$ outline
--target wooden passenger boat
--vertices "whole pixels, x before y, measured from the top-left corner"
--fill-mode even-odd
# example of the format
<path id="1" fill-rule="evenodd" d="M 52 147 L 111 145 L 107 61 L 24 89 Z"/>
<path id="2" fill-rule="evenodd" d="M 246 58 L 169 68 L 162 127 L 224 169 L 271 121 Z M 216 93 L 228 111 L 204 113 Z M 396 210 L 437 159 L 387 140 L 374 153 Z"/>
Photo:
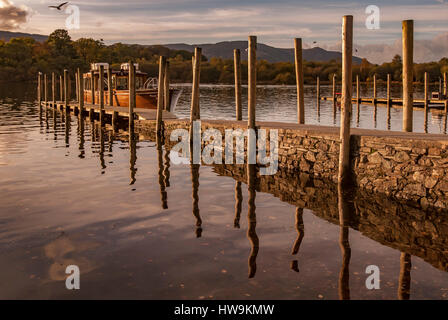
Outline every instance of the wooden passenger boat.
<path id="1" fill-rule="evenodd" d="M 112 92 L 113 100 L 111 104 L 109 101 L 109 96 L 108 79 L 107 74 L 109 67 L 109 63 L 92 63 L 90 72 L 83 75 L 84 85 L 84 100 L 86 104 L 99 103 L 100 93 L 99 88 L 100 66 L 104 66 L 104 101 L 105 105 L 110 105 L 124 107 L 129 107 L 129 90 L 128 86 L 129 78 L 129 63 L 122 64 L 120 70 L 111 70 L 112 80 Z M 147 73 L 141 72 L 137 64 L 135 64 L 136 100 L 136 108 L 153 109 L 157 109 L 158 83 L 158 78 L 149 77 Z M 182 90 L 170 88 L 169 93 L 169 101 L 165 108 L 168 111 L 174 111 L 178 99 Z M 92 98 L 94 95 L 94 101 Z"/>

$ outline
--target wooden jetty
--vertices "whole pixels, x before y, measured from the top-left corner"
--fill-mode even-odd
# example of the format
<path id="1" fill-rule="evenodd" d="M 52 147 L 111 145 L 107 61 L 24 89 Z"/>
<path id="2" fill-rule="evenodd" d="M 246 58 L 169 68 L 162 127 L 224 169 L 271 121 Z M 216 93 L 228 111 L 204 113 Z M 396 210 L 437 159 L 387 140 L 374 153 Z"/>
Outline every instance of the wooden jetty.
<path id="1" fill-rule="evenodd" d="M 151 109 L 135 108 L 134 111 L 135 119 L 140 120 L 157 120 L 157 109 Z M 125 107 L 109 106 L 104 106 L 103 110 L 104 114 L 112 116 L 117 115 L 121 118 L 125 119 L 129 119 L 129 109 Z M 96 104 L 94 105 L 88 104 L 83 107 L 85 115 L 90 115 L 94 114 L 99 118 L 101 110 L 101 106 Z M 43 102 L 43 104 L 49 108 L 55 108 L 59 110 L 63 111 L 65 107 L 65 103 L 62 101 L 58 101 L 54 103 L 51 101 Z M 68 110 L 78 115 L 79 111 L 79 103 L 73 102 L 68 104 Z M 163 119 L 176 119 L 177 117 L 171 112 L 163 110 Z"/>
<path id="2" fill-rule="evenodd" d="M 374 103 L 373 98 L 369 97 L 360 97 L 359 99 L 353 96 L 352 101 L 353 103 L 357 103 L 369 105 L 388 105 L 388 98 L 376 98 Z M 428 99 L 428 108 L 444 109 L 447 102 L 447 100 L 440 100 Z M 390 105 L 395 107 L 399 106 L 403 106 L 403 99 L 399 98 L 393 98 L 389 100 Z M 413 104 L 414 108 L 421 109 L 425 107 L 425 99 L 415 99 Z M 333 97 L 321 97 L 320 99 L 324 101 L 334 101 Z M 336 98 L 336 102 L 340 102 L 341 98 Z"/>

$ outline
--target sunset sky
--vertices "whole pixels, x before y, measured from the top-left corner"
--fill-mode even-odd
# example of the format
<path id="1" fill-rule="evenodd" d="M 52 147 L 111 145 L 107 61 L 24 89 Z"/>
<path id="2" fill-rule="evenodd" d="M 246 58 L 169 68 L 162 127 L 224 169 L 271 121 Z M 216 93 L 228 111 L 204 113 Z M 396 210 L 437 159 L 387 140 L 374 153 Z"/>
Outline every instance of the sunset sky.
<path id="1" fill-rule="evenodd" d="M 259 42 L 278 47 L 293 47 L 292 38 L 301 36 L 308 47 L 315 45 L 328 49 L 339 50 L 340 46 L 341 21 L 342 15 L 351 14 L 355 16 L 355 42 L 358 56 L 367 58 L 370 62 L 380 63 L 391 60 L 393 55 L 401 52 L 401 21 L 405 19 L 415 19 L 415 58 L 417 62 L 437 60 L 448 55 L 448 0 L 409 1 L 405 0 L 389 1 L 382 0 L 374 1 L 297 0 L 224 0 L 96 0 L 69 1 L 69 4 L 78 6 L 80 10 L 80 30 L 70 30 L 71 38 L 88 37 L 102 39 L 109 44 L 116 42 L 147 44 L 186 43 L 190 44 L 209 43 L 230 40 L 245 40 L 249 34 L 257 35 Z M 58 28 L 65 28 L 65 21 L 69 15 L 63 10 L 59 11 L 48 8 L 49 5 L 56 5 L 65 1 L 45 0 L 0 0 L 0 29 L 4 30 L 48 34 Z M 366 28 L 365 22 L 368 15 L 365 11 L 368 5 L 377 5 L 380 9 L 380 30 L 370 30 Z"/>

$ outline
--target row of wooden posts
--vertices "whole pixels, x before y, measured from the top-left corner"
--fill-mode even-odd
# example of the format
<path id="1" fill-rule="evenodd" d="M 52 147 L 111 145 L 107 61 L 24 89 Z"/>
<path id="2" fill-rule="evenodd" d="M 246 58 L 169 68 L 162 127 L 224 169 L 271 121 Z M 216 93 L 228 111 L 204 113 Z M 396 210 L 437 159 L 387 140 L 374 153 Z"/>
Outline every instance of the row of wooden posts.
<path id="1" fill-rule="evenodd" d="M 339 164 L 339 179 L 344 180 L 349 171 L 350 122 L 352 101 L 352 65 L 353 43 L 353 16 L 344 16 L 342 26 L 342 81 L 341 104 L 342 111 L 340 128 L 341 148 Z M 405 20 L 402 25 L 403 57 L 403 130 L 411 133 L 413 126 L 413 43 L 414 25 L 413 20 Z M 256 52 L 257 40 L 256 36 L 249 36 L 248 43 L 248 128 L 256 129 Z M 299 37 L 294 40 L 297 89 L 297 120 L 299 124 L 305 124 L 305 112 L 303 78 L 302 40 Z M 201 48 L 195 48 L 194 55 L 192 59 L 193 76 L 190 117 L 191 122 L 200 119 L 199 92 L 201 57 Z M 168 64 L 165 57 L 161 56 L 159 64 L 158 104 L 157 109 L 157 133 L 161 134 L 163 127 L 162 115 L 165 97 L 169 96 L 169 82 L 166 88 L 168 76 Z M 235 86 L 236 120 L 242 120 L 241 91 L 241 57 L 239 49 L 234 49 Z M 135 69 L 132 60 L 129 64 L 129 124 L 133 126 L 134 110 L 136 105 L 135 84 Z M 80 111 L 84 107 L 83 97 L 83 85 L 81 73 L 78 68 L 77 77 L 77 93 Z M 99 83 L 101 116 L 104 106 L 103 83 L 104 70 L 101 65 Z M 68 71 L 64 70 L 64 104 L 68 106 Z M 428 102 L 428 74 L 425 73 L 425 98 Z M 110 69 L 108 74 L 109 82 L 109 101 L 113 101 L 112 97 Z M 335 76 L 333 76 L 333 97 L 336 97 Z M 390 101 L 390 76 L 388 76 L 388 85 L 387 94 Z M 359 77 L 357 77 L 356 91 L 359 100 Z M 53 73 L 53 101 L 55 90 L 55 77 Z M 374 99 L 376 99 L 376 81 L 374 81 Z M 320 82 L 318 78 L 318 96 L 320 93 Z M 92 84 L 92 96 L 95 96 L 94 88 Z M 46 74 L 44 80 L 46 89 Z"/>

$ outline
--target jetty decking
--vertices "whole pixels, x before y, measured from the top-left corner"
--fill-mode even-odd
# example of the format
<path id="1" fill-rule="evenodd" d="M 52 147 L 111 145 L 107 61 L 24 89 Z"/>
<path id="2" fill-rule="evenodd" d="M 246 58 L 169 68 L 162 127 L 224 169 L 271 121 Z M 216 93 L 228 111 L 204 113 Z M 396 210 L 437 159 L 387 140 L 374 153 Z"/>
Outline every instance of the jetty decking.
<path id="1" fill-rule="evenodd" d="M 125 107 L 109 106 L 104 106 L 103 110 L 104 114 L 112 116 L 117 115 L 122 118 L 127 119 L 129 118 L 129 109 Z M 157 116 L 157 110 L 151 109 L 135 108 L 134 111 L 137 120 L 156 120 Z M 84 112 L 99 117 L 101 109 L 101 105 L 94 104 L 96 105 L 88 104 L 83 106 Z M 42 102 L 48 108 L 55 108 L 59 110 L 64 110 L 65 106 L 64 102 L 58 101 L 54 104 L 52 101 Z M 79 104 L 72 101 L 68 106 L 70 112 L 79 113 Z M 163 119 L 176 119 L 177 117 L 172 113 L 163 109 Z"/>

